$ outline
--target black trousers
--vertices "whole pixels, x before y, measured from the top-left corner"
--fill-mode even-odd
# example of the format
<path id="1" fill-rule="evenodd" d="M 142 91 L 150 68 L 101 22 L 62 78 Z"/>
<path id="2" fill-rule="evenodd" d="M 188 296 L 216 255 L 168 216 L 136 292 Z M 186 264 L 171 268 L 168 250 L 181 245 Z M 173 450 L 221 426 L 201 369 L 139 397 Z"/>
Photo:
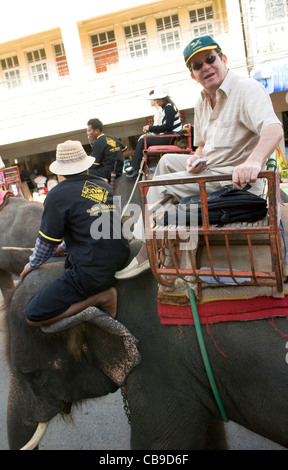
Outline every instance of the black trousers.
<path id="1" fill-rule="evenodd" d="M 111 278 L 111 282 L 103 285 L 90 276 L 86 276 L 78 272 L 75 266 L 72 267 L 64 271 L 63 275 L 44 287 L 28 301 L 24 312 L 27 319 L 35 322 L 50 319 L 63 313 L 74 303 L 87 299 L 89 296 L 94 295 L 107 289 L 115 284 L 115 280 Z"/>
<path id="2" fill-rule="evenodd" d="M 137 143 L 131 164 L 134 170 L 139 170 L 141 162 L 143 156 L 144 144 L 144 138 L 141 138 Z M 147 137 L 147 147 L 157 145 L 169 145 L 172 139 L 171 136 L 168 137 L 164 135 L 160 135 L 162 136 L 157 136 Z"/>

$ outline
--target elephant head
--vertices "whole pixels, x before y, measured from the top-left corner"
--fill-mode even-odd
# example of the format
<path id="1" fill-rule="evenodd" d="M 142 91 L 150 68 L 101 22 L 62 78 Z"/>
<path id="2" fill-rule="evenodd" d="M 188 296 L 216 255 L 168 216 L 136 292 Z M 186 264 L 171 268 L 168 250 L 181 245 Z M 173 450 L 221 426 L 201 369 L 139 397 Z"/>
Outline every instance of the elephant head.
<path id="1" fill-rule="evenodd" d="M 63 263 L 57 262 L 43 267 L 36 272 L 32 272 L 19 286 L 14 293 L 7 316 L 9 334 L 7 348 L 10 373 L 10 383 L 8 413 L 8 434 L 10 449 L 21 449 L 28 441 L 39 423 L 46 423 L 59 413 L 69 413 L 73 403 L 90 398 L 94 398 L 114 392 L 124 384 L 126 376 L 132 368 L 136 366 L 140 360 L 136 345 L 137 341 L 123 325 L 102 312 L 92 323 L 85 322 L 58 332 L 45 332 L 39 328 L 28 325 L 23 314 L 23 307 L 31 296 L 42 286 L 63 271 Z"/>

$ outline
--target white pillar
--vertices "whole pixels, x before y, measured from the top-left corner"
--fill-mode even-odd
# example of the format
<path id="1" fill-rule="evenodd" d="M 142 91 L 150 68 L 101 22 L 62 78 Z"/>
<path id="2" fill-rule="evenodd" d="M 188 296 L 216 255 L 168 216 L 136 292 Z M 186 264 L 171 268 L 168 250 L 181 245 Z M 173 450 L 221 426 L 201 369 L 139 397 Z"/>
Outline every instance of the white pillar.
<path id="1" fill-rule="evenodd" d="M 239 4 L 238 0 L 226 0 L 226 4 L 227 16 L 229 28 L 229 39 L 230 47 L 233 52 L 234 58 L 245 59 L 245 54 L 244 41 L 242 29 L 241 16 Z"/>
<path id="2" fill-rule="evenodd" d="M 85 73 L 83 55 L 79 34 L 76 22 L 72 19 L 66 18 L 68 19 L 61 22 L 61 31 L 69 69 L 70 75 L 73 82 L 78 82 L 82 81 L 85 77 Z"/>

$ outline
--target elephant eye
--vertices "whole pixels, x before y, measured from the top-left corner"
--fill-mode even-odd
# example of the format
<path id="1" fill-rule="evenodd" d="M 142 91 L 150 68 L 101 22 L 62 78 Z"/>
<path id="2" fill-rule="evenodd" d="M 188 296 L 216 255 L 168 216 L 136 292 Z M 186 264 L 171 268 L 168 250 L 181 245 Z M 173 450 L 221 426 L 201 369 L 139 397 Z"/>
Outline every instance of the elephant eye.
<path id="1" fill-rule="evenodd" d="M 25 377 L 27 379 L 30 381 L 36 382 L 37 384 L 43 381 L 45 381 L 45 378 L 44 371 L 40 370 L 34 370 L 22 369 L 21 372 Z"/>

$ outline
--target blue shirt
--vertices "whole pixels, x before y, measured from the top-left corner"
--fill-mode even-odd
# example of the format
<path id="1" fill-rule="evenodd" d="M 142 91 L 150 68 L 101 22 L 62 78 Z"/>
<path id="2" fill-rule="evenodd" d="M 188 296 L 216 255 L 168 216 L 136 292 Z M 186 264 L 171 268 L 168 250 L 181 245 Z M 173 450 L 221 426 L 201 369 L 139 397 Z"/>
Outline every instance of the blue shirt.
<path id="1" fill-rule="evenodd" d="M 31 270 L 33 270 L 37 268 L 46 261 L 52 256 L 57 247 L 53 245 L 46 243 L 43 241 L 38 237 L 36 241 L 33 253 L 30 257 L 29 260 L 29 266 Z"/>

